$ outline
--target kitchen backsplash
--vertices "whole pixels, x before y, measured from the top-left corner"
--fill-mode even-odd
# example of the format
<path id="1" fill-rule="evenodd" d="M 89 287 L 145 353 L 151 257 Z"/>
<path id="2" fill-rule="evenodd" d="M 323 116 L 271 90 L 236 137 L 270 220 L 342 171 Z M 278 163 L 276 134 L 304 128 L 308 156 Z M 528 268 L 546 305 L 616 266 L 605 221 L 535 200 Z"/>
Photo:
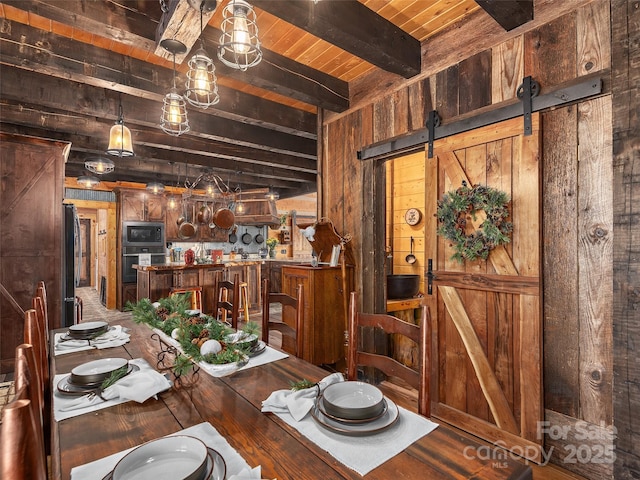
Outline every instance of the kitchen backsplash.
<path id="1" fill-rule="evenodd" d="M 179 242 L 171 242 L 167 243 L 167 257 L 169 253 L 170 248 L 181 248 L 183 252 L 190 248 L 197 252 L 198 249 L 211 250 L 219 249 L 223 250 L 224 254 L 228 254 L 232 251 L 239 253 L 258 254 L 260 248 L 266 248 L 265 240 L 268 238 L 268 227 L 264 226 L 260 227 L 256 226 L 238 226 L 236 233 L 237 239 L 236 243 L 224 242 L 195 242 L 191 241 Z M 250 242 L 246 244 L 243 240 L 244 233 L 251 237 Z M 260 233 L 263 238 L 261 243 L 256 242 L 256 238 Z"/>

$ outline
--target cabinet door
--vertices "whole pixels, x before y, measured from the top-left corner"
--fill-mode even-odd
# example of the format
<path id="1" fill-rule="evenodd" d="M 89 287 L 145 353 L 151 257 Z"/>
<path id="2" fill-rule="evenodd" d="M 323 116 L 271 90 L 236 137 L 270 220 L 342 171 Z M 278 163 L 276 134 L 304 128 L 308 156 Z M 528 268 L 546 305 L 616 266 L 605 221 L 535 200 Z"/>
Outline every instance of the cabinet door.
<path id="1" fill-rule="evenodd" d="M 165 222 L 165 200 L 164 196 L 158 195 L 149 194 L 145 196 L 145 216 L 144 221 L 157 222 Z"/>
<path id="2" fill-rule="evenodd" d="M 145 221 L 145 199 L 144 201 L 145 193 L 141 191 L 121 191 L 120 196 L 120 204 L 122 220 L 125 221 Z"/>
<path id="3" fill-rule="evenodd" d="M 199 286 L 199 274 L 198 269 L 186 269 L 182 270 L 178 270 L 173 272 L 173 287 L 180 288 Z"/>
<path id="4" fill-rule="evenodd" d="M 248 265 L 246 268 L 245 276 L 248 287 L 249 308 L 258 308 L 260 304 L 261 298 L 260 294 L 261 264 L 254 264 L 252 265 Z"/>
<path id="5" fill-rule="evenodd" d="M 180 207 L 173 209 L 166 209 L 165 231 L 166 241 L 181 241 L 178 235 L 178 226 L 177 222 L 178 218 L 183 215 L 182 210 Z"/>
<path id="6" fill-rule="evenodd" d="M 298 284 L 302 284 L 304 297 L 303 334 L 303 349 L 300 357 L 307 361 L 312 362 L 313 353 L 314 335 L 313 331 L 314 319 L 314 298 L 312 284 L 312 280 L 309 270 L 286 267 L 282 267 L 282 292 L 295 297 Z M 283 311 L 283 321 L 289 325 L 295 326 L 295 319 L 291 312 Z"/>
<path id="7" fill-rule="evenodd" d="M 173 272 L 169 271 L 159 271 L 157 272 L 151 272 L 149 283 L 149 297 L 152 302 L 159 300 L 159 299 L 168 297 L 173 283 Z"/>
<path id="8" fill-rule="evenodd" d="M 136 303 L 138 301 L 137 294 L 137 283 L 128 283 L 122 285 L 122 296 L 123 301 L 122 303 L 124 307 L 128 302 Z"/>

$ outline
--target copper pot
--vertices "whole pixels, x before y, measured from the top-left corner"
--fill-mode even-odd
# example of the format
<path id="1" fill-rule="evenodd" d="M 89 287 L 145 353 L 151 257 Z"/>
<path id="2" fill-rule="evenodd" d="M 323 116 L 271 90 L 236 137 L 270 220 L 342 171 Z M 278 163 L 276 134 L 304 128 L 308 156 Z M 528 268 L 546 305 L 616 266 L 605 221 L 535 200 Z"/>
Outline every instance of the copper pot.
<path id="1" fill-rule="evenodd" d="M 235 222 L 235 216 L 232 210 L 228 208 L 218 208 L 213 215 L 213 222 L 217 227 L 222 229 L 227 230 L 233 227 Z"/>
<path id="2" fill-rule="evenodd" d="M 209 224 L 212 218 L 212 212 L 210 208 L 207 204 L 206 201 L 204 204 L 199 210 L 197 214 L 197 222 L 205 225 Z"/>

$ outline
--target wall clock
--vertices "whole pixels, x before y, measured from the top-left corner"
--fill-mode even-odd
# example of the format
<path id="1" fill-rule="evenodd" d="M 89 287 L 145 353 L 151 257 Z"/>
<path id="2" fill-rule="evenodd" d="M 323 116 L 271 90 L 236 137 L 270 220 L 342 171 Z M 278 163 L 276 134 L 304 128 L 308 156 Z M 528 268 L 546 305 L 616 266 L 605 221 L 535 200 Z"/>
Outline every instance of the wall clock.
<path id="1" fill-rule="evenodd" d="M 421 220 L 422 216 L 422 214 L 420 210 L 416 208 L 411 208 L 406 211 L 405 216 L 405 220 L 408 225 L 414 226 L 418 224 Z"/>

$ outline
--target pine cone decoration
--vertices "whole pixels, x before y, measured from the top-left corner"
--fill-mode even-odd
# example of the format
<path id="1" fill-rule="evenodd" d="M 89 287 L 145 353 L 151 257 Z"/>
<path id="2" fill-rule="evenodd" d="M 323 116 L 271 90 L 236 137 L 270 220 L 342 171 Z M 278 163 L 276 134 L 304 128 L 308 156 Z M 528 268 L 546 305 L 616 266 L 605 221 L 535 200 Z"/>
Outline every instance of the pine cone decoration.
<path id="1" fill-rule="evenodd" d="M 168 309 L 164 307 L 160 307 L 156 309 L 156 315 L 163 321 L 165 321 L 169 315 L 170 313 Z"/>

